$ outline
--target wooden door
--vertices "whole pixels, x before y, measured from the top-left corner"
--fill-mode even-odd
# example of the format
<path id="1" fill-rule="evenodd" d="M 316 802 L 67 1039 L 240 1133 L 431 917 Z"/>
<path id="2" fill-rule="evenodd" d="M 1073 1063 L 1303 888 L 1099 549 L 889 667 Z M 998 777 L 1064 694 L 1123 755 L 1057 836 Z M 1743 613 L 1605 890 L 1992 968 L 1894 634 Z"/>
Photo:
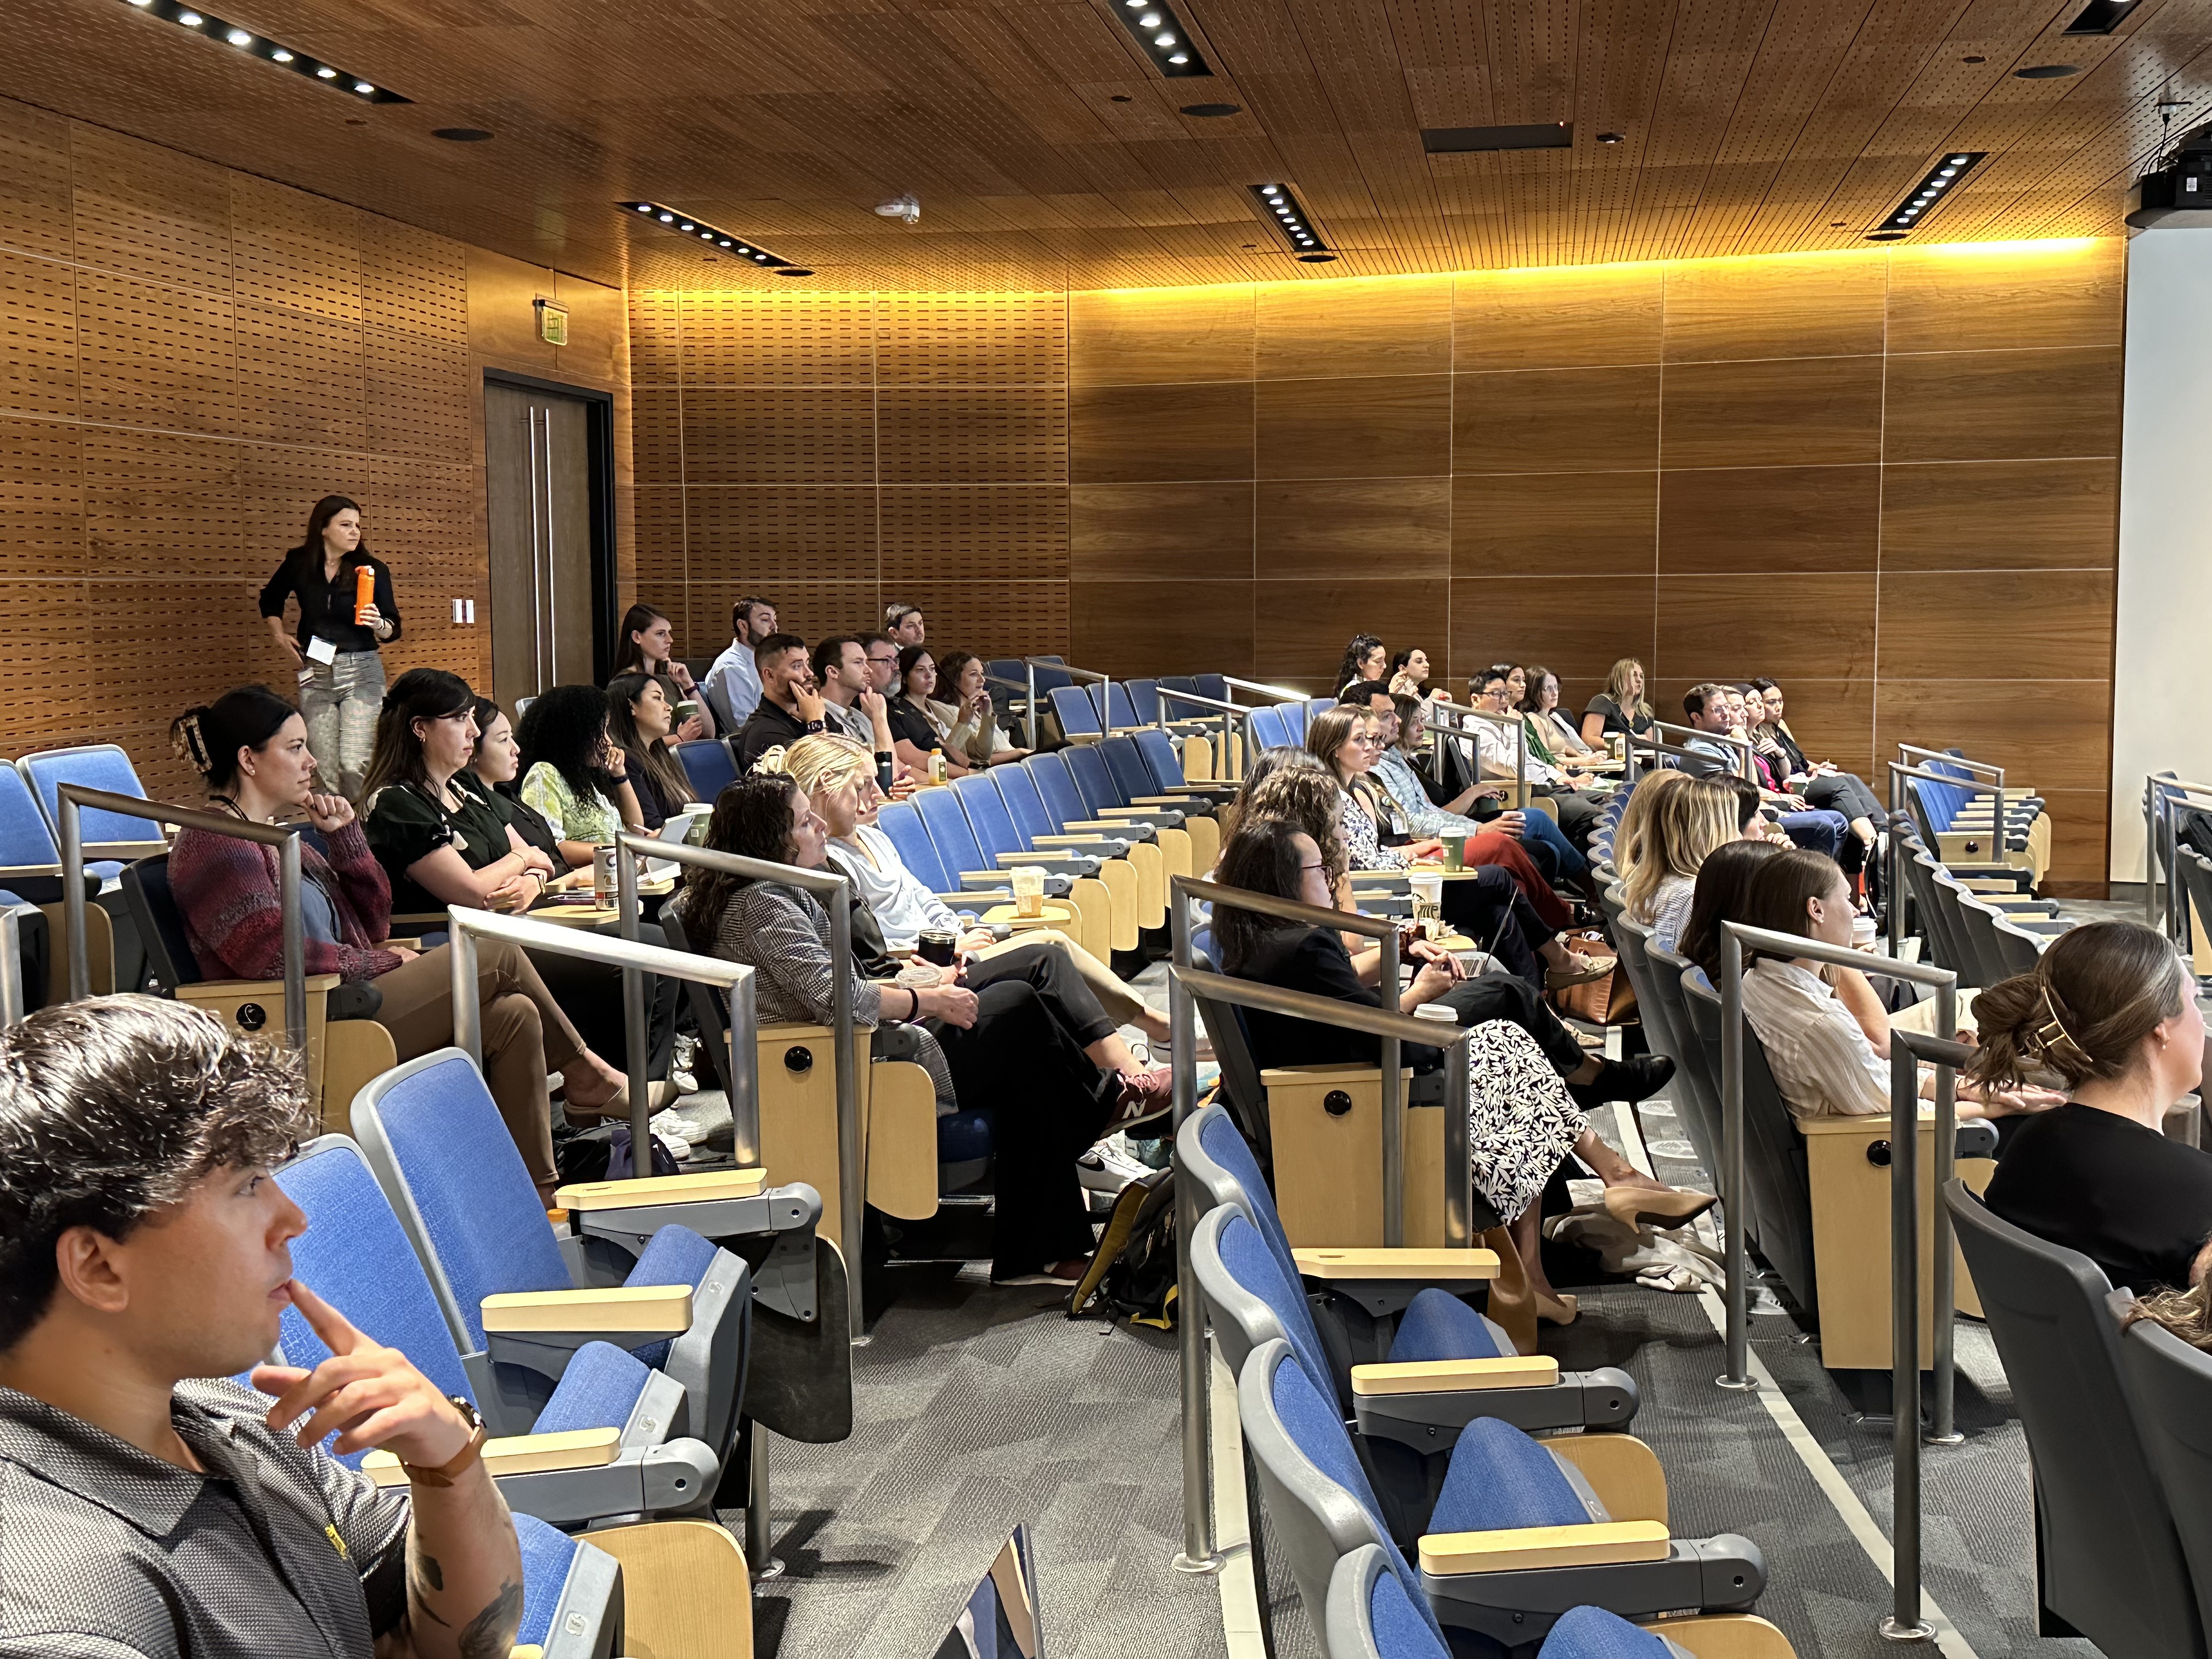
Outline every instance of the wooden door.
<path id="1" fill-rule="evenodd" d="M 594 658 L 590 430 L 586 403 L 561 394 L 492 382 L 485 386 L 488 514 L 495 699 L 512 713 L 518 699 L 531 697 L 557 684 L 592 683 Z"/>

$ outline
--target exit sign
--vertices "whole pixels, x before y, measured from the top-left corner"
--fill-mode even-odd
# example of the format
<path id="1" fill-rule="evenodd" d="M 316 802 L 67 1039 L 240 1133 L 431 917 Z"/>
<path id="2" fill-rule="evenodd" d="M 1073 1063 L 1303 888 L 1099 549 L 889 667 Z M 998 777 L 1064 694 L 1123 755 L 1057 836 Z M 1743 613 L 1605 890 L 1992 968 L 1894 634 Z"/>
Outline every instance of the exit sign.
<path id="1" fill-rule="evenodd" d="M 534 302 L 538 337 L 545 343 L 556 346 L 565 346 L 568 343 L 568 313 L 566 307 L 552 301 L 538 297 Z"/>

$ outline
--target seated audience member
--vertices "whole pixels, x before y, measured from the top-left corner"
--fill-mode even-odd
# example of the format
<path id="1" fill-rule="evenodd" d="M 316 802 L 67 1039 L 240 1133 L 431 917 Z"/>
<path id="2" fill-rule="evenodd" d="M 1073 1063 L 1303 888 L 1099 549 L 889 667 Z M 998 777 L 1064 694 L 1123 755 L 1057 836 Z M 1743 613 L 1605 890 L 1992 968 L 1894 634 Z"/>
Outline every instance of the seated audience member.
<path id="1" fill-rule="evenodd" d="M 1356 684 L 1370 681 L 1384 682 L 1388 671 L 1388 654 L 1381 640 L 1371 635 L 1364 633 L 1354 635 L 1346 648 L 1338 670 L 1335 691 L 1339 696 Z"/>
<path id="2" fill-rule="evenodd" d="M 1587 882 L 1589 863 L 1547 812 L 1518 809 L 1501 811 L 1497 799 L 1506 788 L 1501 781 L 1479 782 L 1439 801 L 1443 792 L 1432 782 L 1434 752 L 1427 737 L 1427 701 L 1398 696 L 1391 703 L 1396 726 L 1376 766 L 1392 793 L 1416 819 L 1415 833 L 1436 837 L 1473 833 L 1503 835 L 1517 842 L 1544 878 L 1580 885 Z M 1414 802 L 1424 796 L 1440 817 L 1423 817 Z M 1379 714 L 1379 706 L 1370 697 L 1364 706 Z M 1476 826 L 1472 831 L 1456 827 L 1468 822 Z"/>
<path id="3" fill-rule="evenodd" d="M 1493 718 L 1475 722 L 1475 736 L 1480 776 L 1510 782 L 1525 775 L 1533 793 L 1550 798 L 1558 812 L 1559 825 L 1566 838 L 1577 848 L 1585 847 L 1602 816 L 1602 803 L 1589 792 L 1599 781 L 1590 775 L 1573 773 L 1544 763 L 1530 752 L 1523 762 L 1524 730 L 1517 724 L 1503 726 L 1494 723 L 1498 717 L 1514 716 L 1514 681 L 1522 672 L 1508 665 L 1497 665 L 1471 678 L 1470 690 L 1477 713 Z"/>
<path id="4" fill-rule="evenodd" d="M 1718 739 L 1734 735 L 1727 688 L 1705 682 L 1686 692 L 1683 701 L 1686 723 L 1702 735 L 1685 738 L 1680 747 L 1691 752 L 1677 758 L 1680 769 L 1696 777 L 1741 776 L 1743 749 Z M 1784 793 L 1770 798 L 1780 810 L 1780 825 L 1794 842 L 1834 858 L 1840 853 L 1849 829 L 1839 813 L 1811 811 L 1802 798 Z"/>
<path id="5" fill-rule="evenodd" d="M 926 621 L 919 607 L 902 603 L 893 603 L 885 606 L 884 632 L 901 650 L 926 644 Z"/>
<path id="6" fill-rule="evenodd" d="M 1693 899 L 1697 873 L 1709 854 L 1739 837 L 1736 793 L 1723 781 L 1691 778 L 1646 809 L 1633 856 L 1620 866 L 1628 918 L 1649 929 L 1651 946 L 1674 951 Z"/>
<path id="7" fill-rule="evenodd" d="M 1014 946 L 1037 943 L 1061 950 L 1115 1024 L 1135 1024 L 1152 1040 L 1164 1045 L 1169 1037 L 1167 1019 L 1152 1010 L 1110 968 L 1056 929 L 1028 930 L 1001 945 L 987 928 L 969 928 L 945 902 L 933 893 L 905 866 L 890 839 L 875 824 L 883 798 L 868 754 L 852 740 L 825 733 L 803 739 L 787 752 L 770 751 L 757 771 L 781 771 L 795 781 L 826 824 L 830 861 L 849 878 L 872 917 L 885 951 L 912 951 L 924 929 L 947 929 L 962 934 L 960 950 L 973 961 L 985 961 Z"/>
<path id="8" fill-rule="evenodd" d="M 2117 1288 L 2185 1290 L 2212 1225 L 2212 1155 L 2164 1134 L 2165 1113 L 2202 1081 L 2205 1029 L 2187 963 L 2158 933 L 2129 921 L 2077 926 L 2052 939 L 2033 971 L 1983 989 L 1973 1006 L 1979 1043 L 1968 1073 L 1984 1090 L 2017 1091 L 2027 1079 L 2056 1074 L 2064 1084 L 2063 1103 L 2018 1126 L 1984 1196 L 1992 1212 L 2039 1237 L 2089 1255 Z"/>
<path id="9" fill-rule="evenodd" d="M 959 757 L 970 769 L 1025 760 L 1031 751 L 1016 746 L 1012 738 L 997 725 L 983 660 L 972 653 L 963 651 L 948 654 L 938 674 L 941 686 L 952 696 L 951 703 L 931 703 L 933 725 L 941 718 L 947 750 Z"/>
<path id="10" fill-rule="evenodd" d="M 940 753 L 947 778 L 963 776 L 970 769 L 963 757 L 949 750 L 945 737 L 951 724 L 947 706 L 936 703 L 931 699 L 938 681 L 933 657 L 923 645 L 902 647 L 897 658 L 896 683 L 899 689 L 889 702 L 889 717 L 899 760 L 923 776 L 929 772 L 931 753 Z"/>
<path id="11" fill-rule="evenodd" d="M 390 1031 L 403 1062 L 454 1042 L 449 945 L 423 952 L 388 940 L 391 894 L 384 871 L 344 799 L 314 793 L 302 717 L 264 687 L 246 687 L 184 714 L 172 729 L 183 753 L 206 778 L 216 805 L 246 822 L 266 823 L 302 811 L 328 847 L 328 859 L 303 845 L 301 906 L 307 974 L 337 973 L 347 982 L 374 981 L 382 999 L 375 1018 Z M 586 1046 L 521 949 L 502 941 L 477 941 L 479 995 L 487 1084 L 541 1194 L 549 1200 L 556 1184 L 545 1082 L 549 1067 L 562 1073 L 567 1103 L 579 1113 L 624 1110 L 625 1079 Z M 206 978 L 281 979 L 283 924 L 276 848 L 188 828 L 179 832 L 169 855 L 170 884 L 198 965 Z M 596 688 L 574 688 L 600 700 Z"/>
<path id="12" fill-rule="evenodd" d="M 877 984 L 860 977 L 854 964 L 832 963 L 829 915 L 811 895 L 793 887 L 711 872 L 692 873 L 679 900 L 688 937 L 720 958 L 754 966 L 757 1015 L 763 1022 L 824 1023 L 833 1016 L 835 974 L 848 974 L 856 1022 L 875 1030 L 875 1057 L 915 1060 L 932 1075 L 940 1115 L 958 1109 L 961 1101 L 992 1111 L 995 1170 L 994 1283 L 1068 1285 L 1079 1277 L 1095 1243 L 1074 1161 L 1112 1127 L 1131 1080 L 1093 1060 L 1115 1028 L 1058 952 L 1037 947 L 1007 975 L 975 990 L 951 981 L 928 988 Z M 723 790 L 708 830 L 711 849 L 811 870 L 827 862 L 825 824 L 789 776 L 751 774 Z M 1140 1109 L 1151 1109 L 1158 1090 L 1139 1085 Z"/>
<path id="13" fill-rule="evenodd" d="M 529 847 L 544 854 L 553 872 L 553 882 L 560 882 L 568 866 L 556 835 L 543 816 L 522 800 L 520 794 L 520 748 L 510 720 L 493 699 L 477 696 L 472 706 L 472 716 L 478 735 L 468 763 L 471 777 L 507 826 Z"/>
<path id="14" fill-rule="evenodd" d="M 1577 726 L 1559 707 L 1560 687 L 1557 675 L 1545 666 L 1533 665 L 1525 670 L 1526 686 L 1516 706 L 1523 715 L 1523 726 L 1532 757 L 1559 770 L 1607 758 L 1601 746 L 1584 742 Z"/>
<path id="15" fill-rule="evenodd" d="M 1743 1008 L 1786 1103 L 1797 1117 L 1882 1115 L 1892 1110 L 1887 1017 L 1856 970 L 1839 981 L 1823 976 L 1823 964 L 1808 957 L 1786 958 L 1758 951 L 1743 975 Z M 1734 922 L 1849 948 L 1856 910 L 1849 884 L 1832 857 L 1795 847 L 1759 863 L 1749 883 L 1745 914 L 1718 917 Z M 2061 1098 L 2040 1088 L 1982 1089 L 1963 1084 L 1959 1090 L 1959 1116 L 1996 1118 L 2046 1109 Z M 1921 1095 L 1932 1095 L 1933 1072 L 1923 1068 Z"/>
<path id="16" fill-rule="evenodd" d="M 1784 720 L 1786 700 L 1779 686 L 1771 679 L 1754 678 L 1747 684 L 1746 699 L 1751 723 L 1748 733 L 1761 756 L 1773 761 L 1781 775 L 1784 787 L 1796 791 L 1815 809 L 1838 811 L 1850 821 L 1853 834 L 1870 849 L 1875 843 L 1876 826 L 1888 817 L 1878 796 L 1864 780 L 1838 769 L 1831 762 L 1808 763 Z"/>
<path id="17" fill-rule="evenodd" d="M 1749 887 L 1765 861 L 1784 850 L 1785 844 L 1761 838 L 1734 840 L 1712 850 L 1703 860 L 1695 880 L 1693 898 L 1674 946 L 1666 947 L 1703 969 L 1715 988 L 1722 984 L 1721 923 L 1749 915 Z M 1833 986 L 1836 976 L 1856 971 L 1824 968 L 1823 976 Z M 1860 1006 L 1855 991 L 1844 1000 L 1856 1018 Z M 1880 1017 L 1885 1032 L 1887 1019 L 1876 1000 L 1871 1012 Z"/>
<path id="18" fill-rule="evenodd" d="M 1432 839 L 1409 842 L 1402 809 L 1369 775 L 1384 744 L 1373 716 L 1341 704 L 1319 712 L 1309 724 L 1306 747 L 1328 769 L 1343 794 L 1341 811 L 1344 838 L 1353 870 L 1401 870 L 1441 852 L 1441 843 Z M 1570 952 L 1557 936 L 1559 930 L 1543 922 L 1505 870 L 1490 865 L 1444 882 L 1441 906 L 1443 918 L 1514 971 L 1547 989 L 1589 981 L 1612 972 L 1613 959 L 1594 959 Z M 1384 837 L 1406 844 L 1401 847 L 1384 846 Z M 1546 964 L 1539 979 L 1538 956 Z"/>
<path id="19" fill-rule="evenodd" d="M 1429 684 L 1431 672 L 1431 662 L 1425 652 L 1418 647 L 1393 653 L 1389 659 L 1389 688 L 1394 696 L 1404 695 L 1424 699 L 1432 697 L 1448 701 L 1448 694 L 1442 686 L 1431 690 Z"/>
<path id="20" fill-rule="evenodd" d="M 1377 957 L 1357 963 L 1335 928 L 1284 921 L 1217 902 L 1211 925 L 1224 974 L 1349 1004 L 1407 1012 L 1430 1002 L 1452 1008 L 1459 1024 L 1476 1030 L 1469 1050 L 1473 1142 L 1486 1149 L 1477 1183 L 1499 1214 L 1507 1218 L 1532 1287 L 1553 1305 L 1539 1310 L 1563 1324 L 1573 1316 L 1573 1304 L 1556 1297 L 1543 1273 L 1537 1227 L 1542 1189 L 1570 1151 L 1580 1154 L 1611 1188 L 1624 1188 L 1621 1212 L 1677 1224 L 1711 1206 L 1711 1196 L 1676 1192 L 1642 1175 L 1590 1131 L 1575 1102 L 1644 1097 L 1663 1085 L 1674 1068 L 1663 1057 L 1647 1056 L 1625 1066 L 1583 1055 L 1574 1041 L 1519 981 L 1505 975 L 1462 976 L 1449 954 L 1421 939 L 1406 947 L 1417 971 L 1412 985 L 1387 1002 L 1377 981 Z M 1299 823 L 1255 812 L 1224 847 L 1218 880 L 1224 886 L 1331 909 L 1330 860 Z M 1246 1013 L 1255 1061 L 1262 1067 L 1310 1064 L 1373 1064 L 1380 1042 L 1367 1034 L 1255 1009 Z M 1438 1051 L 1408 1045 L 1402 1057 L 1419 1071 L 1434 1071 L 1443 1061 Z"/>
<path id="21" fill-rule="evenodd" d="M 1729 709 L 1729 734 L 1751 744 L 1753 773 L 1750 782 L 1763 799 L 1785 805 L 1790 799 L 1804 799 L 1809 810 L 1820 811 L 1806 797 L 1794 793 L 1788 775 L 1785 757 L 1778 747 L 1770 742 L 1762 747 L 1759 736 L 1765 705 L 1759 693 L 1747 686 L 1723 686 Z M 1848 875 L 1857 877 L 1867 864 L 1874 842 L 1874 825 L 1868 820 L 1863 837 L 1846 813 L 1838 814 L 1846 829 L 1835 855 Z"/>
<path id="22" fill-rule="evenodd" d="M 1607 749 L 1613 736 L 1650 733 L 1656 718 L 1645 695 L 1644 671 L 1639 660 L 1626 658 L 1617 660 L 1610 671 L 1606 690 L 1590 699 L 1582 717 L 1581 732 L 1584 743 L 1595 750 Z"/>
<path id="23" fill-rule="evenodd" d="M 295 1056 L 187 1004 L 121 995 L 43 1010 L 0 1036 L 0 1480 L 7 1496 L 6 1651 L 25 1656 L 246 1655 L 444 1659 L 509 1652 L 524 1616 L 523 1573 L 514 1522 L 479 1455 L 484 1428 L 396 1351 L 369 1340 L 290 1273 L 289 1242 L 306 1231 L 306 1217 L 269 1174 L 318 1127 Z M 289 1304 L 332 1352 L 314 1370 L 266 1364 Z M 390 1450 L 411 1478 L 408 1491 L 380 1486 L 332 1455 Z"/>
<path id="24" fill-rule="evenodd" d="M 625 757 L 611 736 L 605 695 L 595 687 L 556 686 L 534 698 L 524 715 L 519 734 L 523 775 L 520 797 L 553 830 L 565 867 L 589 869 L 599 845 L 611 842 L 621 828 L 641 828 L 643 817 L 627 775 Z"/>
<path id="25" fill-rule="evenodd" d="M 836 635 L 817 642 L 809 659 L 814 685 L 824 705 L 824 732 L 843 736 L 866 746 L 874 757 L 886 790 L 896 774 L 896 763 L 886 699 L 876 691 L 866 647 L 860 635 Z"/>
<path id="26" fill-rule="evenodd" d="M 732 608 L 732 643 L 716 657 L 702 690 L 720 732 L 731 735 L 738 732 L 761 698 L 761 684 L 753 653 L 758 642 L 777 631 L 777 612 L 773 604 L 763 599 L 750 596 L 738 598 Z"/>
<path id="27" fill-rule="evenodd" d="M 806 645 L 797 635 L 778 632 L 765 637 L 754 650 L 762 690 L 761 698 L 735 740 L 738 770 L 749 769 L 770 747 L 787 747 L 809 733 L 828 729 L 825 702 L 813 688 Z"/>
<path id="28" fill-rule="evenodd" d="M 1640 856 L 1645 825 L 1650 816 L 1658 810 L 1667 794 L 1690 781 L 1686 775 L 1670 769 L 1644 773 L 1630 792 L 1616 824 L 1613 842 L 1612 863 L 1616 872 L 1624 871 Z"/>
<path id="29" fill-rule="evenodd" d="M 673 656 L 673 629 L 668 616 L 653 606 L 637 603 L 625 613 L 617 635 L 623 643 L 615 672 L 618 676 L 639 672 L 659 680 L 672 714 L 679 704 L 690 702 L 694 712 L 674 724 L 675 740 L 680 742 L 713 737 L 716 732 L 715 720 L 686 665 Z"/>
<path id="30" fill-rule="evenodd" d="M 1268 747 L 1249 758 L 1245 771 L 1230 803 L 1218 813 L 1220 836 L 1224 846 L 1237 825 L 1249 814 L 1255 794 L 1267 780 L 1283 771 L 1303 771 L 1316 774 L 1328 782 L 1329 803 L 1328 823 L 1336 823 L 1338 790 L 1334 773 L 1303 746 L 1280 745 Z M 1333 886 L 1342 888 L 1349 866 L 1348 857 L 1343 867 L 1335 871 L 1332 878 Z M 1333 832 L 1333 840 L 1341 849 L 1341 830 Z M 1344 908 L 1351 908 L 1348 887 L 1342 895 Z"/>
<path id="31" fill-rule="evenodd" d="M 464 681 L 441 670 L 416 669 L 401 677 L 386 695 L 368 773 L 364 833 L 389 881 L 395 913 L 443 915 L 449 905 L 520 912 L 535 902 L 556 872 L 557 846 L 535 846 L 517 829 L 514 808 L 470 767 L 483 740 L 476 725 L 478 702 Z M 627 1064 L 620 969 L 562 954 L 525 952 L 589 1048 Z M 647 976 L 651 1049 L 647 1069 L 654 1077 L 665 1073 L 680 981 Z M 619 677 L 615 684 L 632 683 L 659 699 L 659 682 L 641 675 Z M 512 739 L 491 767 L 514 775 Z M 659 927 L 646 922 L 638 935 L 647 944 L 664 944 Z M 611 920 L 595 931 L 616 936 L 620 924 Z"/>
<path id="32" fill-rule="evenodd" d="M 658 832 L 669 817 L 680 812 L 693 797 L 690 782 L 672 739 L 673 713 L 659 679 L 640 673 L 624 673 L 611 680 L 606 691 L 607 724 L 610 738 L 623 757 L 623 775 L 629 783 L 637 805 L 639 826 L 647 832 Z"/>

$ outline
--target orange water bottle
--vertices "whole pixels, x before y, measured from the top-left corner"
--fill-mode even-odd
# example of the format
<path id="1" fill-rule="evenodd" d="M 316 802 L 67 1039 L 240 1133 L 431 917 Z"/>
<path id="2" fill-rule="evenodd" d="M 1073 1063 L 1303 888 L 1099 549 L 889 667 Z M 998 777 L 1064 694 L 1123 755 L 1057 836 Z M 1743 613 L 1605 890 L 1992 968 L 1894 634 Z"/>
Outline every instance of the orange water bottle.
<path id="1" fill-rule="evenodd" d="M 363 613 L 374 605 L 374 573 L 371 568 L 365 564 L 356 568 L 355 617 L 356 625 L 363 625 Z"/>

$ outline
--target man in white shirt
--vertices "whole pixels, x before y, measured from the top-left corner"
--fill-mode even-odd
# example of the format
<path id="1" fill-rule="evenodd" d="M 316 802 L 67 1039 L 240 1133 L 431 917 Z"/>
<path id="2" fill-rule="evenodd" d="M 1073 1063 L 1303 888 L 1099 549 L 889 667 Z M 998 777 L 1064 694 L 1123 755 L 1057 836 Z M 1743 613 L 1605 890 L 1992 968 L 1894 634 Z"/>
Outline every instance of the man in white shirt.
<path id="1" fill-rule="evenodd" d="M 772 603 L 758 597 L 742 597 L 732 606 L 732 643 L 717 657 L 702 688 L 720 732 L 735 734 L 761 701 L 762 685 L 754 658 L 754 647 L 778 629 L 777 611 Z"/>
<path id="2" fill-rule="evenodd" d="M 1698 732 L 1715 735 L 1688 738 L 1681 746 L 1695 753 L 1681 759 L 1681 769 L 1695 776 L 1739 776 L 1746 751 L 1720 738 L 1741 735 L 1733 726 L 1728 689 L 1717 684 L 1705 683 L 1692 688 L 1684 697 L 1685 719 Z M 1839 812 L 1813 810 L 1801 797 L 1760 789 L 1761 800 L 1778 809 L 1780 826 L 1796 844 L 1838 857 L 1848 832 L 1848 823 Z"/>

